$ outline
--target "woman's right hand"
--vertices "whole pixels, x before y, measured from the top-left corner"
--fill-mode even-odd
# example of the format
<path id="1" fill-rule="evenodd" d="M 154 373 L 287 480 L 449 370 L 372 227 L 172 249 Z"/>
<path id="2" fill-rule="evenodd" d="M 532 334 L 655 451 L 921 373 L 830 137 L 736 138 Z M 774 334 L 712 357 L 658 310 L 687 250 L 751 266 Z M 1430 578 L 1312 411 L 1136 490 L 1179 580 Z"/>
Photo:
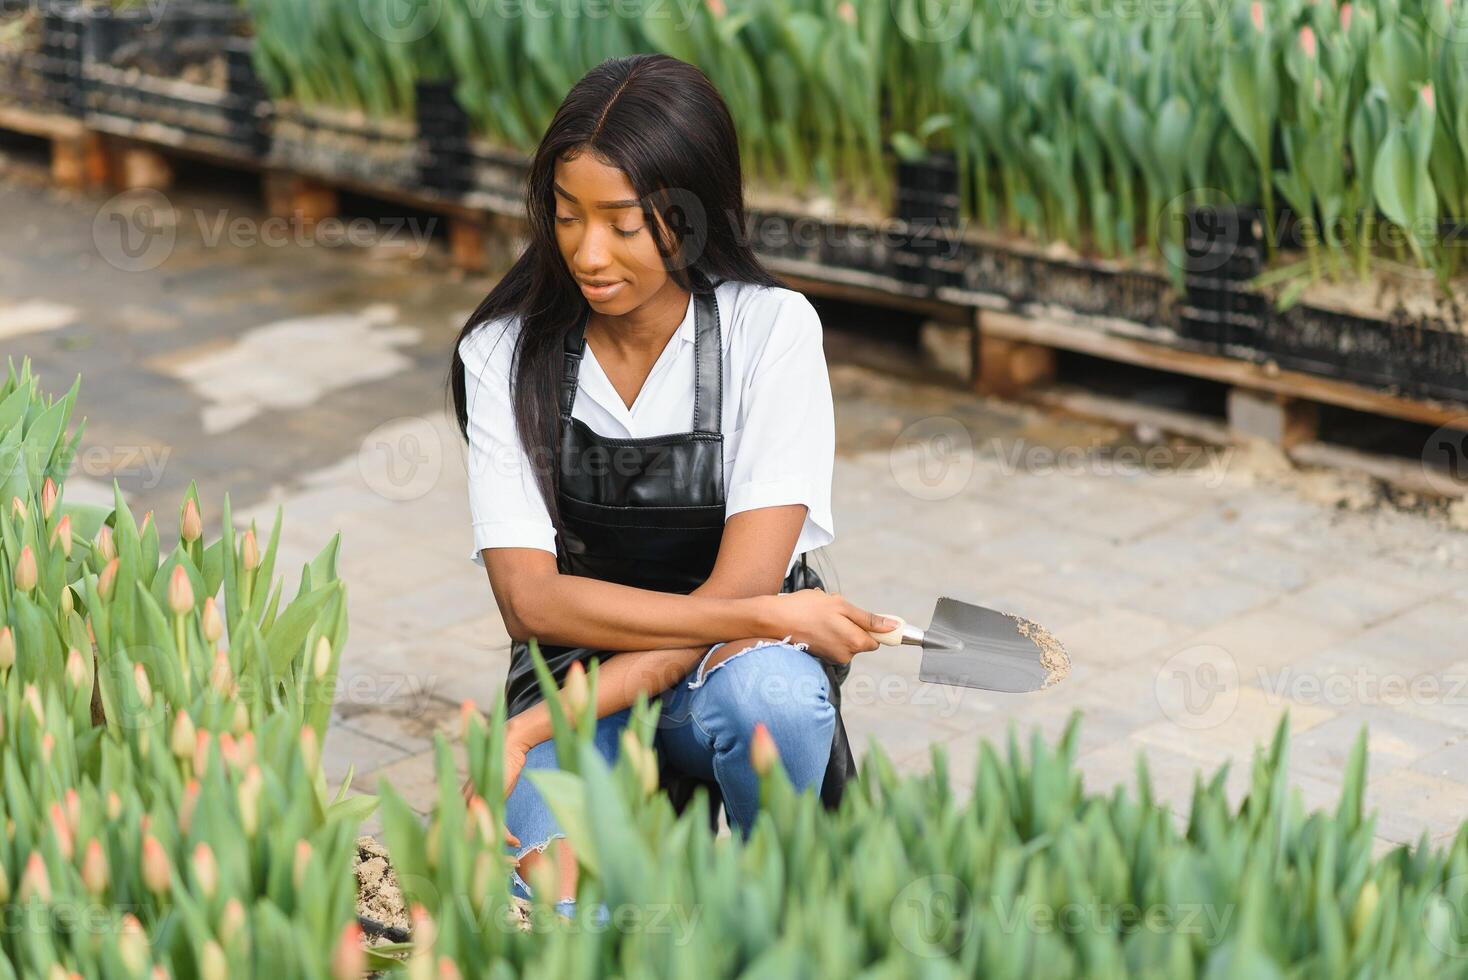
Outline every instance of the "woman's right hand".
<path id="1" fill-rule="evenodd" d="M 818 587 L 768 597 L 768 609 L 776 636 L 790 635 L 793 642 L 805 642 L 809 652 L 823 659 L 839 664 L 849 663 L 857 653 L 874 650 L 880 645 L 869 633 L 884 632 L 897 627 L 897 622 L 860 608 L 836 593 L 827 593 Z"/>

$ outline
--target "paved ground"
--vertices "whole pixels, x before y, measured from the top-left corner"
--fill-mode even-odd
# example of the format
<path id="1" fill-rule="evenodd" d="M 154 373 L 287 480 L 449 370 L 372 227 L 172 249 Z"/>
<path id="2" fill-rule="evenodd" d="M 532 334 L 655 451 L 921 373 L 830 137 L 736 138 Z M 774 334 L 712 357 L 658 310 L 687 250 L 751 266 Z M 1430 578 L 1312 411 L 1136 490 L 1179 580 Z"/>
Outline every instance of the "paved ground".
<path id="1" fill-rule="evenodd" d="M 862 655 L 846 687 L 845 721 L 861 749 L 874 740 L 906 770 L 926 768 L 930 743 L 945 748 L 956 782 L 971 787 L 979 737 L 1001 737 L 1012 722 L 1054 738 L 1074 709 L 1083 712 L 1080 765 L 1090 788 L 1131 781 L 1137 753 L 1147 756 L 1158 792 L 1185 808 L 1194 775 L 1232 761 L 1230 788 L 1241 795 L 1251 754 L 1289 711 L 1293 781 L 1311 807 L 1333 805 L 1350 743 L 1364 724 L 1371 727 L 1370 803 L 1378 809 L 1378 844 L 1449 836 L 1468 810 L 1468 536 L 1433 518 L 1391 510 L 1332 507 L 1340 477 L 1278 474 L 1267 454 L 1153 441 L 1108 428 L 1054 419 L 936 385 L 900 384 L 847 362 L 848 345 L 834 329 L 828 337 L 841 443 L 835 478 L 837 540 L 816 561 L 829 586 L 863 605 L 925 623 L 940 594 L 988 603 L 1043 622 L 1068 646 L 1076 666 L 1065 684 L 1036 696 L 986 695 L 918 683 L 916 656 L 908 649 Z M 457 327 L 488 286 L 445 270 L 441 253 L 421 248 L 410 225 L 366 225 L 367 247 L 339 247 L 265 226 L 247 193 L 175 193 L 172 232 L 133 208 L 54 193 L 21 172 L 0 179 L 0 350 L 31 358 L 51 391 L 62 392 L 80 371 L 87 436 L 71 496 L 104 493 L 115 476 L 136 508 L 170 516 L 193 479 L 216 520 L 226 490 L 240 516 L 265 526 L 284 507 L 284 569 L 297 568 L 340 529 L 352 628 L 326 760 L 333 782 L 355 764 L 357 787 L 389 779 L 419 807 L 429 804 L 433 732 L 454 732 L 461 698 L 490 704 L 502 684 L 509 646 L 483 571 L 470 563 L 462 447 L 444 411 L 444 372 Z"/>

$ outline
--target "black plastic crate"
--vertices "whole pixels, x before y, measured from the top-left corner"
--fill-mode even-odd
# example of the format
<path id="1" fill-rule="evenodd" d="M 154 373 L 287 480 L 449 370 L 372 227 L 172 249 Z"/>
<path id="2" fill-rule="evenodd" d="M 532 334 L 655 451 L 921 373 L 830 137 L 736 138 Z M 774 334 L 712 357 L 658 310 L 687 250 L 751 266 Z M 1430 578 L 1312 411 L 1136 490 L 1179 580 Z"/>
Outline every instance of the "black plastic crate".
<path id="1" fill-rule="evenodd" d="M 1262 252 L 1260 239 L 1263 229 L 1258 208 L 1246 206 L 1205 206 L 1188 208 L 1184 213 L 1184 271 L 1186 275 L 1243 281 L 1256 276 L 1262 267 Z"/>
<path id="2" fill-rule="evenodd" d="M 0 51 L 0 100 L 32 110 L 74 116 L 80 115 L 83 10 L 54 4 L 36 6 L 40 11 L 38 46 L 34 50 Z"/>
<path id="3" fill-rule="evenodd" d="M 441 194 L 457 198 L 466 195 L 473 187 L 474 162 L 470 147 L 470 119 L 454 96 L 454 84 L 451 80 L 418 80 L 415 84 L 415 109 L 419 147 L 419 182 L 423 187 Z"/>
<path id="4" fill-rule="evenodd" d="M 1185 277 L 1185 296 L 1188 304 L 1196 308 L 1251 315 L 1261 315 L 1267 312 L 1269 305 L 1268 297 L 1253 290 L 1244 288 L 1235 281 L 1223 278 L 1189 275 Z"/>
<path id="5" fill-rule="evenodd" d="M 957 224 L 960 211 L 959 176 L 955 154 L 945 151 L 934 151 L 922 160 L 912 161 L 899 158 L 896 165 L 895 217 L 903 221 Z"/>
<path id="6" fill-rule="evenodd" d="M 1197 344 L 1216 350 L 1231 348 L 1229 353 L 1234 356 L 1242 356 L 1250 360 L 1262 360 L 1265 331 L 1271 319 L 1268 313 L 1257 315 L 1202 309 L 1185 304 L 1178 310 L 1177 331 L 1180 336 Z"/>

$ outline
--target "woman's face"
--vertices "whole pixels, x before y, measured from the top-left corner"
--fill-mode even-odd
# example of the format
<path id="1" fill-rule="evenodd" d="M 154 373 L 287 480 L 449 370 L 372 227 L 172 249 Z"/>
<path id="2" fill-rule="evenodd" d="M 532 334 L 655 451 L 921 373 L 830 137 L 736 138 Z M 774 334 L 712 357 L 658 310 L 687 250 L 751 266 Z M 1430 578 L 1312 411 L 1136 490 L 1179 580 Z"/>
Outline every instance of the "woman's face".
<path id="1" fill-rule="evenodd" d="M 636 308 L 662 288 L 669 278 L 637 194 L 624 172 L 601 162 L 587 151 L 573 159 L 557 161 L 554 171 L 555 224 L 557 240 L 563 258 L 593 310 L 606 315 L 619 315 Z"/>

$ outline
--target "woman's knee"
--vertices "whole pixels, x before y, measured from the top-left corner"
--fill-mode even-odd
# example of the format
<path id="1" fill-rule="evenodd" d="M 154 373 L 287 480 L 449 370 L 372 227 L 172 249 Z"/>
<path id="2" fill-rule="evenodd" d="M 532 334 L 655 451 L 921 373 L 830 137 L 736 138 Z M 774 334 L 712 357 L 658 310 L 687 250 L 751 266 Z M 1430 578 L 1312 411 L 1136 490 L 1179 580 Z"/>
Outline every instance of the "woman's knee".
<path id="1" fill-rule="evenodd" d="M 799 645 L 786 641 L 768 640 L 735 653 L 703 674 L 703 682 L 710 686 L 704 697 L 717 699 L 719 709 L 708 714 L 735 729 L 738 736 L 747 736 L 755 723 L 763 722 L 779 742 L 780 736 L 811 735 L 829 737 L 835 723 L 835 709 L 829 700 L 829 681 L 818 660 Z"/>

